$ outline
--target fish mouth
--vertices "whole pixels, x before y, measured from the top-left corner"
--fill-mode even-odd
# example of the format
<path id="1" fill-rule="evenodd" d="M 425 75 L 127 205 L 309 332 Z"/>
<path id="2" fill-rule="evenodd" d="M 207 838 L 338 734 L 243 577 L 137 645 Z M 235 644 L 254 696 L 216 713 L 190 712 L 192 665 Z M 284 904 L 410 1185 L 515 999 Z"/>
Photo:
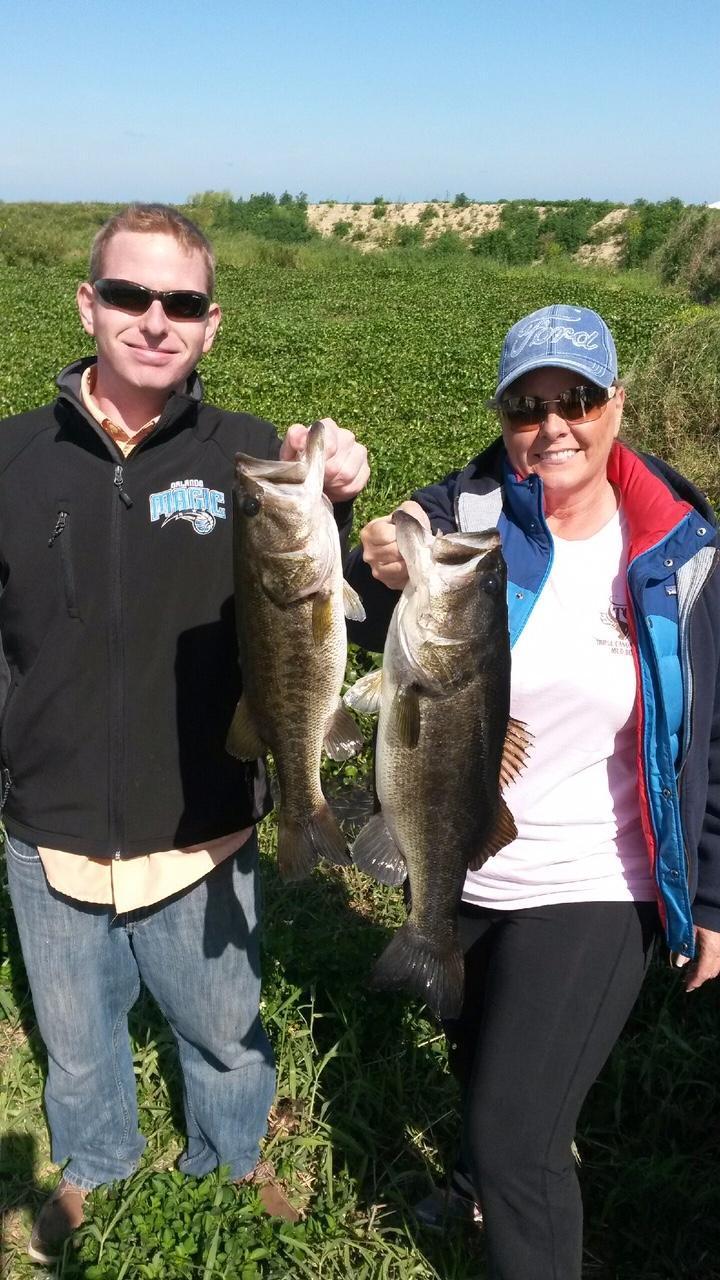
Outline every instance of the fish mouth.
<path id="1" fill-rule="evenodd" d="M 433 558 L 436 563 L 461 565 L 476 559 L 483 559 L 486 555 L 500 550 L 501 542 L 497 529 L 491 529 L 470 533 L 459 532 L 436 536 L 432 548 Z"/>
<path id="2" fill-rule="evenodd" d="M 293 460 L 274 460 L 260 459 L 238 452 L 235 456 L 235 470 L 238 483 L 246 479 L 258 483 L 266 482 L 270 484 L 302 484 L 307 476 L 308 467 L 304 457 Z"/>
<path id="3" fill-rule="evenodd" d="M 241 485 L 244 479 L 273 486 L 282 485 L 299 485 L 304 483 L 310 473 L 314 471 L 322 475 L 324 468 L 324 424 L 317 420 L 310 427 L 303 452 L 294 459 L 271 459 L 259 458 L 240 452 L 235 453 L 235 473 L 237 482 Z"/>

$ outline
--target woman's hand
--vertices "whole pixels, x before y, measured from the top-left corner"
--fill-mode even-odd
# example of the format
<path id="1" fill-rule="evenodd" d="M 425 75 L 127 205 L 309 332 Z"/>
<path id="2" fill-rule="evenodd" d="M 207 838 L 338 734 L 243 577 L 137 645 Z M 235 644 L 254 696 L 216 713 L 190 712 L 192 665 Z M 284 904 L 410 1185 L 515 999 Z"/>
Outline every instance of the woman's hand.
<path id="1" fill-rule="evenodd" d="M 707 980 L 717 977 L 720 972 L 720 933 L 701 926 L 696 926 L 695 932 L 697 955 L 686 967 L 685 985 L 688 992 L 696 989 L 703 985 Z"/>
<path id="2" fill-rule="evenodd" d="M 370 568 L 373 576 L 390 588 L 401 591 L 408 580 L 407 566 L 398 549 L 395 528 L 390 515 L 371 520 L 361 531 L 360 538 L 363 549 L 363 558 Z M 426 513 L 418 503 L 413 501 L 405 501 L 397 508 L 408 513 L 429 529 L 430 525 Z"/>

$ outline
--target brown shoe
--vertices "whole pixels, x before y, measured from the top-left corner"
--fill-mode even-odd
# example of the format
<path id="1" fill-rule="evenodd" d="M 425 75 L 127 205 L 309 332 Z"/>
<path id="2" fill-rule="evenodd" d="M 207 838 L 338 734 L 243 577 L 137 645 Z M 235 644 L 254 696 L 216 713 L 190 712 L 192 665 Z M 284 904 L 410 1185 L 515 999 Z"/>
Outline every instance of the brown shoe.
<path id="1" fill-rule="evenodd" d="M 32 1261 L 45 1265 L 51 1265 L 62 1253 L 63 1246 L 66 1240 L 85 1221 L 84 1204 L 88 1192 L 68 1182 L 63 1179 L 44 1203 L 35 1221 L 28 1245 L 27 1252 Z"/>
<path id="2" fill-rule="evenodd" d="M 300 1215 L 288 1199 L 281 1184 L 276 1178 L 274 1167 L 270 1161 L 261 1161 L 250 1173 L 241 1178 L 236 1180 L 238 1185 L 251 1184 L 257 1188 L 260 1201 L 266 1213 L 270 1216 L 279 1218 L 291 1223 L 299 1221 Z"/>

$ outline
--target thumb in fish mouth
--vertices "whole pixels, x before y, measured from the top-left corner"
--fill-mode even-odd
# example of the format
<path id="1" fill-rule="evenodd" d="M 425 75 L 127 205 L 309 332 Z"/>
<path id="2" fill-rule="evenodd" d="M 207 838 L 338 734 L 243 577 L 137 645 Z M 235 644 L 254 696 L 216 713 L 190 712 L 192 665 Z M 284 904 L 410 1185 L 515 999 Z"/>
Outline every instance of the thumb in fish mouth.
<path id="1" fill-rule="evenodd" d="M 308 449 L 313 446 L 317 447 L 316 441 L 324 442 L 324 424 L 318 419 L 308 427 L 302 424 L 296 423 L 289 426 L 281 445 L 279 457 L 283 460 L 291 461 L 303 457 Z"/>
<path id="2" fill-rule="evenodd" d="M 425 575 L 429 559 L 429 549 L 432 544 L 433 539 L 428 520 L 426 524 L 412 512 L 400 506 L 390 517 L 396 529 L 397 544 L 399 552 L 406 564 L 411 584 L 416 585 Z"/>

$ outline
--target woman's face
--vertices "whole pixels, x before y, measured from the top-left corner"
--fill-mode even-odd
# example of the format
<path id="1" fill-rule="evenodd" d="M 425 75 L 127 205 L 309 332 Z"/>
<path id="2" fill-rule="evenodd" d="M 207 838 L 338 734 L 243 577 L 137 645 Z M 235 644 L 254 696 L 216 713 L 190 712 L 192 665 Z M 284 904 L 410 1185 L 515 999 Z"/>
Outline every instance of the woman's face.
<path id="1" fill-rule="evenodd" d="M 614 398 L 608 401 L 598 419 L 574 424 L 567 423 L 551 408 L 542 422 L 532 428 L 514 430 L 501 418 L 504 443 L 512 466 L 521 477 L 536 474 L 543 479 L 546 506 L 549 510 L 561 503 L 590 493 L 606 476 L 607 462 L 612 445 L 619 431 L 624 400 L 624 389 L 617 388 Z M 533 395 L 551 401 L 565 390 L 583 384 L 582 376 L 569 370 L 549 367 L 532 371 L 517 380 L 505 391 L 505 395 Z"/>

